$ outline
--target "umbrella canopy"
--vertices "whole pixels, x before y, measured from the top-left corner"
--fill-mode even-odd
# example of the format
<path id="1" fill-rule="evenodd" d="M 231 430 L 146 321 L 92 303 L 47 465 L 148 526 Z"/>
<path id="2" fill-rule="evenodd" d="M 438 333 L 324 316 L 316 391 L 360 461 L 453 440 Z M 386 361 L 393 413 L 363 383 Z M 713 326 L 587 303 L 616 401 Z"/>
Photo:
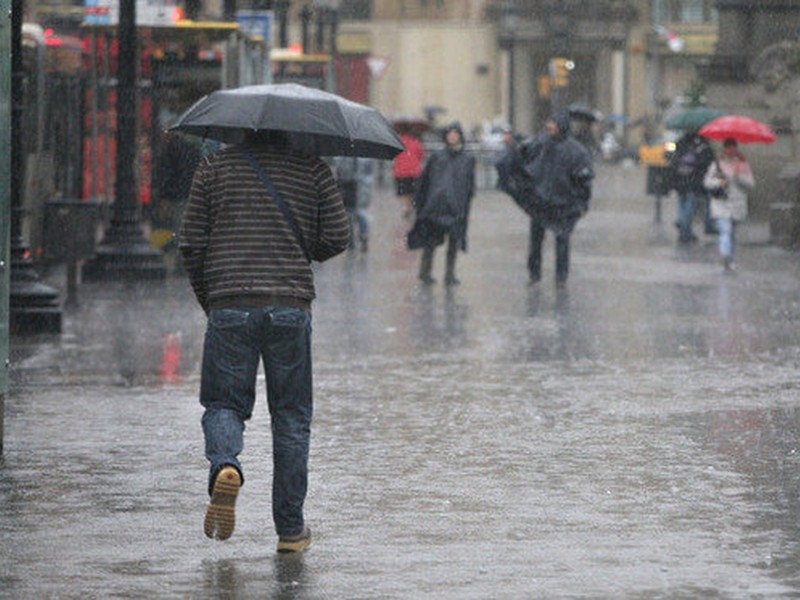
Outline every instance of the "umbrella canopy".
<path id="1" fill-rule="evenodd" d="M 667 120 L 665 124 L 667 128 L 671 129 L 690 130 L 697 130 L 713 120 L 726 114 L 724 111 L 703 106 L 698 106 L 685 109 L 669 118 Z"/>
<path id="2" fill-rule="evenodd" d="M 216 91 L 202 98 L 180 116 L 169 129 L 230 143 L 242 143 L 248 131 L 285 131 L 292 146 L 310 154 L 320 156 L 355 156 L 391 159 L 404 150 L 404 146 L 390 122 L 375 109 L 343 98 L 334 94 L 296 84 L 266 84 Z"/>
<path id="3" fill-rule="evenodd" d="M 708 123 L 697 132 L 702 136 L 719 141 L 731 138 L 742 144 L 757 143 L 771 144 L 775 142 L 777 137 L 773 130 L 766 124 L 755 119 L 739 115 L 732 115 L 720 117 Z"/>
<path id="4" fill-rule="evenodd" d="M 598 121 L 599 113 L 596 111 L 586 106 L 577 104 L 569 105 L 568 112 L 571 119 L 581 120 L 592 123 Z"/>
<path id="5" fill-rule="evenodd" d="M 431 129 L 431 123 L 422 118 L 409 115 L 400 115 L 392 118 L 391 121 L 396 130 L 399 134 L 410 133 L 419 136 Z"/>

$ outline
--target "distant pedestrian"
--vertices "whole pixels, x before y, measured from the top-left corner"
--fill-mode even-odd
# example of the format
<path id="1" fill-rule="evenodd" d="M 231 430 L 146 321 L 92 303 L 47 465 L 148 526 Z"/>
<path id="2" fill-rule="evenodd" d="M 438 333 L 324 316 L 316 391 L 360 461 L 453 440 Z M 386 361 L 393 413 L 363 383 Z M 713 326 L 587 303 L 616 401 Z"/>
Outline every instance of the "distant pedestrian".
<path id="1" fill-rule="evenodd" d="M 425 284 L 435 283 L 431 273 L 435 248 L 447 241 L 445 284 L 455 286 L 459 283 L 455 271 L 458 250 L 467 251 L 467 232 L 470 208 L 475 189 L 475 158 L 465 151 L 464 135 L 460 124 L 455 122 L 444 129 L 445 147 L 430 158 L 424 169 L 414 199 L 416 214 L 414 225 L 408 235 L 408 245 L 410 249 L 422 249 L 419 279 Z"/>
<path id="2" fill-rule="evenodd" d="M 368 158 L 347 156 L 345 157 L 336 157 L 333 162 L 333 169 L 342 194 L 344 205 L 348 213 L 351 231 L 351 239 L 350 248 L 355 249 L 357 239 L 362 252 L 366 252 L 368 248 L 370 222 L 369 207 L 371 199 L 374 177 L 374 161 Z"/>
<path id="3" fill-rule="evenodd" d="M 698 206 L 705 206 L 707 198 L 703 183 L 703 178 L 714 158 L 714 153 L 708 141 L 695 131 L 689 131 L 682 136 L 676 144 L 676 148 L 670 160 L 671 174 L 674 187 L 678 194 L 678 216 L 676 224 L 679 231 L 679 242 L 684 244 L 696 242 L 698 238 L 693 231 L 693 222 Z M 707 225 L 706 232 L 710 232 Z"/>
<path id="4" fill-rule="evenodd" d="M 397 195 L 401 200 L 403 207 L 403 217 L 409 221 L 413 216 L 414 209 L 413 204 L 413 198 L 422 172 L 426 154 L 422 141 L 411 131 L 407 131 L 401 134 L 401 139 L 406 149 L 394 159 L 393 173 Z"/>
<path id="5" fill-rule="evenodd" d="M 348 218 L 331 169 L 321 159 L 293 152 L 280 135 L 252 134 L 244 144 L 230 146 L 203 160 L 195 175 L 184 217 L 179 245 L 196 298 L 208 316 L 201 375 L 200 401 L 205 410 L 202 420 L 206 456 L 210 464 L 209 485 L 210 500 L 203 528 L 208 538 L 227 539 L 233 532 L 235 522 L 234 505 L 245 475 L 238 457 L 243 448 L 243 432 L 253 411 L 259 362 L 263 360 L 272 428 L 273 460 L 272 510 L 279 552 L 302 551 L 311 544 L 311 534 L 304 520 L 303 508 L 307 490 L 309 445 L 312 410 L 311 303 L 315 296 L 311 260 L 324 261 L 346 250 L 349 242 Z"/>
<path id="6" fill-rule="evenodd" d="M 556 283 L 562 285 L 568 280 L 570 264 L 570 237 L 577 222 L 588 210 L 591 193 L 591 182 L 594 176 L 591 153 L 585 147 L 571 136 L 569 115 L 565 112 L 559 112 L 547 120 L 544 132 L 533 140 L 522 144 L 520 151 L 525 171 L 530 180 L 533 199 L 530 212 L 530 239 L 528 269 L 531 283 L 541 281 L 542 259 L 542 248 L 546 230 L 550 230 L 555 235 L 556 257 Z"/>
<path id="7" fill-rule="evenodd" d="M 726 271 L 734 270 L 737 225 L 746 219 L 748 212 L 748 195 L 756 183 L 751 168 L 744 155 L 739 150 L 735 139 L 726 139 L 723 143 L 723 151 L 719 159 L 711 163 L 704 178 L 704 185 L 711 197 L 710 202 L 711 216 L 715 221 L 719 237 L 719 253 Z"/>

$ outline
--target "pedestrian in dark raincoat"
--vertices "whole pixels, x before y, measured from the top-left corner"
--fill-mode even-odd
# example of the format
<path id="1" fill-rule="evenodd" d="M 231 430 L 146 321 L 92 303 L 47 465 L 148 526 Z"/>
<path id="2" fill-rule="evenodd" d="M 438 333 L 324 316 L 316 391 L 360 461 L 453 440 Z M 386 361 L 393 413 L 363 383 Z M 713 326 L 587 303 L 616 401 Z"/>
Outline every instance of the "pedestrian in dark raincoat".
<path id="1" fill-rule="evenodd" d="M 459 123 L 455 122 L 444 130 L 445 148 L 431 156 L 423 171 L 414 199 L 416 214 L 415 222 L 408 235 L 407 242 L 410 249 L 422 248 L 423 252 L 420 265 L 419 278 L 425 285 L 436 282 L 431 275 L 435 247 L 444 244 L 446 236 L 448 243 L 447 248 L 445 284 L 456 286 L 459 282 L 455 274 L 455 266 L 458 250 L 467 251 L 467 229 L 471 201 L 474 194 L 475 158 L 465 152 L 463 131 Z"/>
<path id="2" fill-rule="evenodd" d="M 677 142 L 675 151 L 670 160 L 673 181 L 673 185 L 678 194 L 678 217 L 675 224 L 679 231 L 679 244 L 690 244 L 699 240 L 693 231 L 693 221 L 697 207 L 701 202 L 705 208 L 706 220 L 706 234 L 713 233 L 715 229 L 710 217 L 710 211 L 707 205 L 709 200 L 702 180 L 715 158 L 713 149 L 707 140 L 695 131 L 687 131 Z"/>
<path id="3" fill-rule="evenodd" d="M 538 282 L 541 278 L 541 265 L 542 247 L 546 230 L 550 230 L 555 236 L 556 254 L 556 283 L 562 285 L 567 281 L 570 261 L 570 237 L 576 223 L 587 212 L 591 195 L 591 181 L 594 176 L 591 153 L 584 146 L 570 135 L 570 121 L 567 111 L 552 116 L 546 123 L 546 131 L 532 141 L 524 143 L 520 149 L 525 171 L 531 182 L 529 188 L 534 196 L 530 211 L 530 244 L 528 267 L 531 282 Z"/>

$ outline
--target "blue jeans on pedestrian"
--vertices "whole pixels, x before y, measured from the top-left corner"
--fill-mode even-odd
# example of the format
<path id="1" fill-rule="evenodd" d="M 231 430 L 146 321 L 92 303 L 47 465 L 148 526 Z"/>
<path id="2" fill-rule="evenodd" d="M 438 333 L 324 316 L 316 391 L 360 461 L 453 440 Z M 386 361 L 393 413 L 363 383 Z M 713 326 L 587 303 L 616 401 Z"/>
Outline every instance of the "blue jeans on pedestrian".
<path id="1" fill-rule="evenodd" d="M 692 224 L 697 207 L 699 195 L 696 191 L 687 191 L 679 194 L 678 226 L 679 232 L 679 237 L 680 241 L 685 242 L 693 241 L 695 237 L 692 230 Z"/>
<path id="2" fill-rule="evenodd" d="M 733 259 L 735 254 L 736 234 L 736 222 L 731 219 L 716 219 L 715 222 L 717 230 L 719 234 L 719 249 L 720 255 L 724 258 L 728 258 Z"/>
<path id="3" fill-rule="evenodd" d="M 207 458 L 210 463 L 209 494 L 220 468 L 230 464 L 244 474 L 238 457 L 243 448 L 244 424 L 252 415 L 259 362 L 263 361 L 267 386 L 267 397 L 271 421 L 273 454 L 272 512 L 277 533 L 283 537 L 301 533 L 304 527 L 303 506 L 307 491 L 309 445 L 312 414 L 311 315 L 307 310 L 282 307 L 215 309 L 210 311 L 204 345 L 200 399 L 205 410 L 202 420 Z"/>

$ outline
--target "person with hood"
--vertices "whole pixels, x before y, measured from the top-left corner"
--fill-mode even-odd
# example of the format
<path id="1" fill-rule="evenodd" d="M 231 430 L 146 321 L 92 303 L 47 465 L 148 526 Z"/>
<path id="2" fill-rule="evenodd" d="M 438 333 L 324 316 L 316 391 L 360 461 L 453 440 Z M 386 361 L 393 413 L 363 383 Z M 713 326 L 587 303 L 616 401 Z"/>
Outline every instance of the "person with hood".
<path id="1" fill-rule="evenodd" d="M 455 267 L 458 250 L 466 251 L 468 219 L 475 188 L 475 157 L 465 152 L 463 130 L 458 122 L 454 122 L 444 130 L 445 147 L 430 158 L 423 171 L 414 198 L 416 217 L 407 239 L 409 249 L 423 249 L 418 278 L 425 284 L 431 284 L 435 282 L 431 274 L 435 247 L 444 244 L 446 236 L 447 244 L 445 284 L 456 285 L 460 282 L 456 277 Z"/>
<path id="2" fill-rule="evenodd" d="M 567 112 L 559 112 L 547 120 L 544 132 L 533 140 L 524 143 L 520 149 L 521 159 L 526 176 L 530 183 L 526 188 L 533 197 L 528 205 L 530 220 L 530 242 L 528 268 L 531 284 L 541 280 L 542 247 L 546 230 L 550 230 L 555 236 L 556 256 L 556 282 L 561 285 L 565 284 L 568 278 L 570 262 L 570 237 L 576 223 L 588 210 L 591 193 L 591 182 L 594 176 L 591 153 L 570 134 L 570 120 Z"/>
<path id="3" fill-rule="evenodd" d="M 692 225 L 697 208 L 700 201 L 706 202 L 707 198 L 703 183 L 703 179 L 709 167 L 714 160 L 714 152 L 707 140 L 699 135 L 696 131 L 688 131 L 677 141 L 675 151 L 670 160 L 674 188 L 678 195 L 678 215 L 676 226 L 679 231 L 679 243 L 686 244 L 696 242 L 698 238 L 694 233 Z"/>

